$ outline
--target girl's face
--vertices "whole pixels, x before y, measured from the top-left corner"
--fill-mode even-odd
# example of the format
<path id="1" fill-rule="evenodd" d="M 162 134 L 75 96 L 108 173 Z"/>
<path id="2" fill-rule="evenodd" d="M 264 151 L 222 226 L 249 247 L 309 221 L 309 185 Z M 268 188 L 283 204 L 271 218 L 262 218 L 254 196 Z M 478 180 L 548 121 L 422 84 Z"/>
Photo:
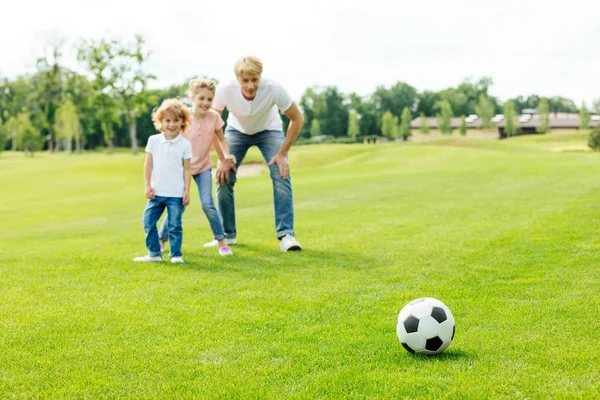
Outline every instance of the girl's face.
<path id="1" fill-rule="evenodd" d="M 256 95 L 259 85 L 260 79 L 259 75 L 252 74 L 245 72 L 240 75 L 236 77 L 241 87 L 242 93 L 244 97 L 248 100 L 252 100 Z"/>
<path id="2" fill-rule="evenodd" d="M 172 113 L 166 113 L 162 121 L 161 121 L 164 133 L 169 137 L 175 137 L 181 131 L 183 124 L 183 120 L 178 116 Z"/>
<path id="3" fill-rule="evenodd" d="M 205 114 L 211 107 L 214 96 L 213 92 L 206 88 L 201 88 L 197 92 L 192 99 L 193 105 L 195 111 L 201 114 Z"/>

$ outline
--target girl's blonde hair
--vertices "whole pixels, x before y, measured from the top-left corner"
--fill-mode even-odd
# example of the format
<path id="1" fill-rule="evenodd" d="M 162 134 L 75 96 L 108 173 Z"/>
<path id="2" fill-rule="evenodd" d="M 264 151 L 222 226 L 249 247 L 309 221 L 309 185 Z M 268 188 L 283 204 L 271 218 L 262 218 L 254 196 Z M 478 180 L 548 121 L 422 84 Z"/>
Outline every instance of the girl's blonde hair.
<path id="1" fill-rule="evenodd" d="M 214 81 L 206 79 L 192 79 L 189 83 L 188 91 L 187 93 L 189 98 L 191 99 L 202 89 L 207 89 L 211 91 L 214 97 L 216 89 L 216 84 Z"/>
<path id="2" fill-rule="evenodd" d="M 165 99 L 158 108 L 152 113 L 152 120 L 156 129 L 162 132 L 163 130 L 162 122 L 166 117 L 167 114 L 171 114 L 172 116 L 181 120 L 182 122 L 181 131 L 185 131 L 190 124 L 192 119 L 192 117 L 188 109 L 181 100 L 174 98 L 170 99 Z"/>
<path id="3" fill-rule="evenodd" d="M 252 75 L 260 76 L 262 75 L 263 67 L 262 63 L 257 57 L 251 56 L 246 56 L 241 58 L 235 63 L 234 67 L 234 71 L 236 76 L 240 76 L 244 73 L 248 73 Z"/>

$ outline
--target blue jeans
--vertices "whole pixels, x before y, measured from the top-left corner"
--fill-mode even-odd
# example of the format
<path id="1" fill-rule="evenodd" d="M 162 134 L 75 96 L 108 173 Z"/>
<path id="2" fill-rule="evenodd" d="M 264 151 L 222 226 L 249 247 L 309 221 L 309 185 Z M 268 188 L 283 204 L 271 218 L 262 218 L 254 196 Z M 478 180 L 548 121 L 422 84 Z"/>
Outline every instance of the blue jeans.
<path id="1" fill-rule="evenodd" d="M 283 132 L 266 130 L 253 135 L 244 134 L 228 126 L 225 131 L 225 136 L 228 142 L 231 154 L 235 155 L 238 169 L 249 148 L 254 145 L 258 147 L 267 163 L 273 158 L 284 142 Z M 280 176 L 279 166 L 275 163 L 269 166 L 273 189 L 276 235 L 280 239 L 287 234 L 294 235 L 293 227 L 294 221 L 293 198 L 292 194 L 291 177 L 284 179 Z M 218 207 L 223 219 L 224 232 L 227 238 L 233 238 L 237 235 L 235 216 L 234 186 L 236 181 L 236 174 L 230 170 L 230 182 L 222 184 L 217 182 L 217 191 Z"/>
<path id="2" fill-rule="evenodd" d="M 184 207 L 182 203 L 182 198 L 157 196 L 153 200 L 148 200 L 143 216 L 143 220 L 144 230 L 146 234 L 146 245 L 150 256 L 157 256 L 161 254 L 158 231 L 156 224 L 166 208 L 168 213 L 165 218 L 169 225 L 168 234 L 171 244 L 169 258 L 182 256 L 181 250 L 183 237 L 182 220 L 182 216 Z"/>
<path id="3" fill-rule="evenodd" d="M 212 179 L 211 170 L 209 169 L 193 176 L 195 182 L 197 186 L 199 196 L 202 208 L 209 222 L 213 235 L 216 240 L 221 240 L 225 238 L 222 219 L 220 214 L 214 204 L 212 193 Z M 168 232 L 169 224 L 169 220 L 166 216 L 160 228 L 159 236 L 162 241 L 167 242 L 169 237 Z"/>

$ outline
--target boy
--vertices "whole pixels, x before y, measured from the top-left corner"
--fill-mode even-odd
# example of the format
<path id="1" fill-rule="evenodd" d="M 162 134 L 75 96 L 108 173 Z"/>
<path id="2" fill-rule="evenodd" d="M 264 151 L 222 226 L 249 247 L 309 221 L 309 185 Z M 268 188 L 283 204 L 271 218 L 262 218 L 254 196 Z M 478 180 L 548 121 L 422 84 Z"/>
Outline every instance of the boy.
<path id="1" fill-rule="evenodd" d="M 189 193 L 191 177 L 190 162 L 192 155 L 191 143 L 181 135 L 191 122 L 191 116 L 186 106 L 177 99 L 166 99 L 152 115 L 153 123 L 160 134 L 152 135 L 148 140 L 144 165 L 145 195 L 148 200 L 143 216 L 143 222 L 146 238 L 147 255 L 134 258 L 135 262 L 158 262 L 163 261 L 156 224 L 166 207 L 168 214 L 169 238 L 171 243 L 169 257 L 172 263 L 184 263 L 181 251 L 183 233 L 181 219 L 184 207 L 189 204 Z"/>

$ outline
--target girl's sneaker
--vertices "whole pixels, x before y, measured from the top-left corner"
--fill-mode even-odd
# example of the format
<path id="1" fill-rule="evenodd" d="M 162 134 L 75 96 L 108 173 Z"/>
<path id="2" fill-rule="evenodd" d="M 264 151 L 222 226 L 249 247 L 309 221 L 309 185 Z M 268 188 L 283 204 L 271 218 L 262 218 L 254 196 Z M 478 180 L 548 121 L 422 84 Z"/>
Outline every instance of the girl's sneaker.
<path id="1" fill-rule="evenodd" d="M 184 263 L 184 261 L 182 257 L 173 257 L 170 259 L 171 263 Z"/>
<path id="2" fill-rule="evenodd" d="M 219 247 L 219 254 L 222 256 L 230 256 L 234 254 L 228 246 L 221 246 L 223 247 Z"/>

